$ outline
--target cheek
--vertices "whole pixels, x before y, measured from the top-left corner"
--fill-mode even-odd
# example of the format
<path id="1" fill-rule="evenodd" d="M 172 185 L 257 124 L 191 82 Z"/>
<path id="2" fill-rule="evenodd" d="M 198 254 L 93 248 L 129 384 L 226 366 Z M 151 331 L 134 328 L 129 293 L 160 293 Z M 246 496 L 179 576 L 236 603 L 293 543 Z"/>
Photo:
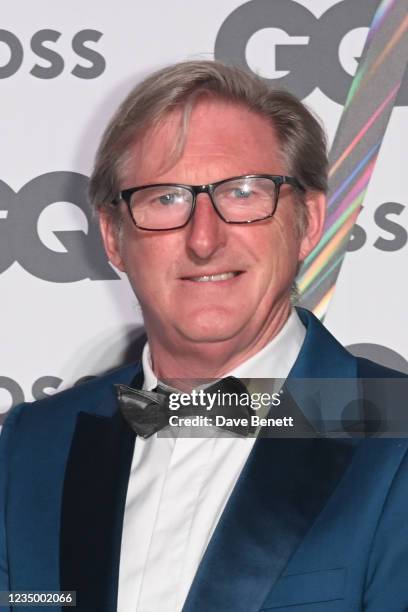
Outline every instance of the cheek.
<path id="1" fill-rule="evenodd" d="M 123 241 L 122 258 L 126 272 L 138 299 L 144 302 L 150 299 L 155 299 L 159 300 L 165 294 L 168 284 L 166 281 L 175 258 L 174 253 L 174 249 L 159 237 L 151 235 L 144 235 L 130 241 Z"/>
<path id="2" fill-rule="evenodd" d="M 289 210 L 287 215 L 282 218 L 277 216 L 275 241 L 278 253 L 285 266 L 289 269 L 296 269 L 300 250 L 300 239 L 297 230 L 295 220 L 293 214 L 289 214 Z"/>
<path id="3" fill-rule="evenodd" d="M 294 231 L 288 231 L 288 227 L 283 220 L 276 220 L 271 232 L 257 243 L 262 247 L 259 251 L 259 256 L 262 262 L 261 266 L 264 272 L 264 282 L 268 288 L 273 287 L 274 292 L 284 290 L 291 287 L 298 267 L 298 259 L 300 243 Z"/>

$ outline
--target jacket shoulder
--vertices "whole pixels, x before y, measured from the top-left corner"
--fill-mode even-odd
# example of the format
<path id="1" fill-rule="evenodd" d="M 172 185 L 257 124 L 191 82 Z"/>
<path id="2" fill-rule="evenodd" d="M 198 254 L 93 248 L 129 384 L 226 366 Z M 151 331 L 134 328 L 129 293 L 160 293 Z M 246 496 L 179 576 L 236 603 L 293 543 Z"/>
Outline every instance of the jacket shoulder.
<path id="1" fill-rule="evenodd" d="M 358 377 L 363 378 L 408 378 L 408 374 L 395 370 L 365 358 L 361 358 L 357 358 Z"/>
<path id="2" fill-rule="evenodd" d="M 26 403 L 16 406 L 10 410 L 3 427 L 4 431 L 9 431 L 18 425 L 29 424 L 37 423 L 41 428 L 46 423 L 50 428 L 54 425 L 61 424 L 68 420 L 75 419 L 77 414 L 82 411 L 97 413 L 101 409 L 103 414 L 104 407 L 110 407 L 115 406 L 115 399 L 114 384 L 129 384 L 141 368 L 140 364 L 132 364 L 114 370 L 65 390 L 59 392 L 53 395 L 31 403 Z"/>

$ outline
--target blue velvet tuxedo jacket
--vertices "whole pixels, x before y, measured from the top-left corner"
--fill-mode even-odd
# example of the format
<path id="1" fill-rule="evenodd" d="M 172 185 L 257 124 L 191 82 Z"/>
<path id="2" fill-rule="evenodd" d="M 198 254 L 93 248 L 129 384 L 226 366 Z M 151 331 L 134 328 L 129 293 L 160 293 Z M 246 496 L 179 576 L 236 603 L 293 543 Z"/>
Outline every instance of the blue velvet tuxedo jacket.
<path id="1" fill-rule="evenodd" d="M 295 612 L 402 612 L 408 609 L 408 445 L 406 439 L 265 439 L 258 439 L 229 500 L 200 565 L 182 612 L 255 612 L 269 610 Z M 127 486 L 136 436 L 118 414 L 113 383 L 131 383 L 141 366 L 130 366 L 31 405 L 22 405 L 12 410 L 2 430 L 0 470 L 0 590 L 76 590 L 78 612 L 112 612 L 116 609 L 121 536 Z M 349 355 L 308 311 L 298 310 L 308 331 L 301 352 L 288 380 L 295 377 L 346 378 L 396 376 L 395 372 Z M 323 397 L 323 410 L 337 400 Z"/>

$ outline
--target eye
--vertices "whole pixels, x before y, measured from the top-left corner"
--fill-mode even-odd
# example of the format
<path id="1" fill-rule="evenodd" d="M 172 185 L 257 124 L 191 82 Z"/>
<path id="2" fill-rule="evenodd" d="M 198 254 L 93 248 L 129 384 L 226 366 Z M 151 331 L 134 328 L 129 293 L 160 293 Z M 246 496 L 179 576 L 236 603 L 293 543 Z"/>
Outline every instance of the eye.
<path id="1" fill-rule="evenodd" d="M 181 199 L 180 194 L 172 193 L 167 193 L 162 195 L 161 194 L 158 198 L 159 202 L 164 205 L 169 205 L 177 203 L 177 201 Z"/>
<path id="2" fill-rule="evenodd" d="M 249 186 L 250 185 L 245 185 L 232 189 L 231 193 L 234 198 L 241 199 L 248 199 L 253 193 L 253 192 Z"/>

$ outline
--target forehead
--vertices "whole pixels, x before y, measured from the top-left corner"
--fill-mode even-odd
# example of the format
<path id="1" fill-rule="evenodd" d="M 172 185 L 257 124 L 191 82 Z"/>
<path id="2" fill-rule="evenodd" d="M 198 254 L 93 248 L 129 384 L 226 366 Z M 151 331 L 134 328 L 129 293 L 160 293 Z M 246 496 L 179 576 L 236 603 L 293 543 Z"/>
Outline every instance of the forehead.
<path id="1" fill-rule="evenodd" d="M 122 177 L 127 184 L 145 184 L 167 180 L 174 182 L 211 182 L 239 174 L 262 173 L 272 173 L 279 174 L 284 172 L 280 144 L 274 126 L 270 120 L 240 104 L 221 101 L 206 96 L 198 100 L 193 107 L 190 116 L 186 118 L 181 110 L 171 112 L 157 125 L 150 129 L 130 147 L 128 158 Z"/>

